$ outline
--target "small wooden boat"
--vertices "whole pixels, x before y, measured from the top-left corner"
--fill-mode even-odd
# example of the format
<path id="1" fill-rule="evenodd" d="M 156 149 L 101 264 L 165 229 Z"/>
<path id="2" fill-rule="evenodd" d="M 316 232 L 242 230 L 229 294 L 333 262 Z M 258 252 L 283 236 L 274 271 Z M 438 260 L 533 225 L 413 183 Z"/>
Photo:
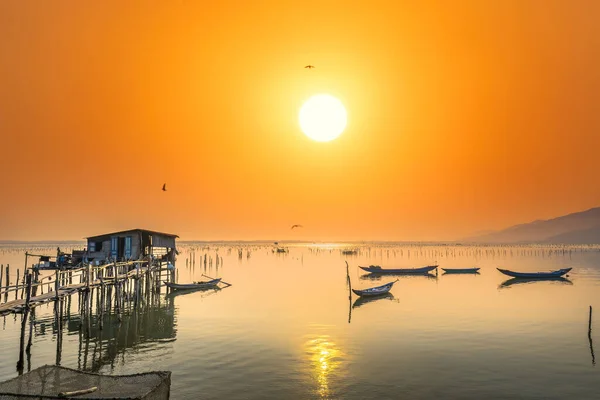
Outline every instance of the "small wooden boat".
<path id="1" fill-rule="evenodd" d="M 391 269 L 384 269 L 379 266 L 370 265 L 372 266 L 366 267 L 358 266 L 364 271 L 376 274 L 396 274 L 400 275 L 405 274 L 426 274 L 431 271 L 437 268 L 437 265 L 429 266 L 418 268 Z"/>
<path id="2" fill-rule="evenodd" d="M 528 273 L 516 272 L 508 270 L 497 268 L 500 272 L 506 275 L 516 278 L 527 278 L 531 279 L 533 278 L 537 279 L 552 278 L 560 277 L 568 273 L 573 268 L 568 268 L 560 269 L 555 271 L 547 272 L 540 272 Z"/>
<path id="3" fill-rule="evenodd" d="M 477 273 L 481 269 L 477 267 L 474 268 L 441 268 L 445 273 L 452 274 L 465 274 L 472 273 L 470 274 Z"/>
<path id="4" fill-rule="evenodd" d="M 167 287 L 173 290 L 179 290 L 200 289 L 204 289 L 215 288 L 221 282 L 221 278 L 216 278 L 218 279 L 213 279 L 208 281 L 204 281 L 196 282 L 188 284 L 180 284 L 168 282 L 163 282 Z"/>
<path id="5" fill-rule="evenodd" d="M 394 284 L 397 280 L 383 285 L 362 290 L 352 289 L 352 290 L 356 295 L 361 296 L 377 296 L 387 294 L 391 289 Z"/>
<path id="6" fill-rule="evenodd" d="M 401 277 L 404 279 L 417 279 L 424 278 L 437 280 L 438 276 L 434 274 L 430 273 L 412 274 L 394 274 L 368 273 L 360 276 L 359 280 L 381 281 L 385 277 Z"/>

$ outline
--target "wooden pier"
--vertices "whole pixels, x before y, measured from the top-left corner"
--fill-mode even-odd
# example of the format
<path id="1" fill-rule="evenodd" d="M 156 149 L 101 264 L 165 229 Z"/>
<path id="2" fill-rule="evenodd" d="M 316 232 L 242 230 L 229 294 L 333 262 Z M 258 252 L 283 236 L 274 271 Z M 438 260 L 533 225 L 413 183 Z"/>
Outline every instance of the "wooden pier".
<path id="1" fill-rule="evenodd" d="M 23 274 L 23 282 L 16 281 L 16 285 L 8 285 L 0 289 L 0 301 L 4 298 L 4 302 L 0 304 L 0 316 L 12 313 L 21 313 L 38 305 L 58 300 L 78 292 L 86 292 L 96 288 L 116 287 L 122 291 L 125 284 L 130 290 L 132 285 L 138 286 L 137 291 L 141 294 L 160 291 L 162 280 L 173 281 L 174 277 L 174 270 L 167 269 L 160 263 L 144 260 L 106 264 L 101 266 L 88 265 L 82 268 L 66 270 L 54 270 L 54 276 L 48 276 L 40 279 L 40 271 L 32 268 Z M 14 299 L 9 301 L 9 293 L 15 293 Z M 79 278 L 79 283 L 72 283 L 75 278 Z M 44 287 L 48 288 L 44 294 Z"/>
<path id="2" fill-rule="evenodd" d="M 62 334 L 65 311 L 69 316 L 73 295 L 76 298 L 81 318 L 80 333 L 87 337 L 92 333 L 92 320 L 96 321 L 96 329 L 103 331 L 104 321 L 107 317 L 116 319 L 117 323 L 121 323 L 124 313 L 140 312 L 160 302 L 162 281 L 173 282 L 175 277 L 175 268 L 166 268 L 169 264 L 149 258 L 144 260 L 111 263 L 98 266 L 89 264 L 77 269 L 46 271 L 51 274 L 41 278 L 43 271 L 32 267 L 27 269 L 19 280 L 11 285 L 8 275 L 4 287 L 0 289 L 0 316 L 11 314 L 21 314 L 21 333 L 17 369 L 20 375 L 24 371 L 25 357 L 29 358 L 35 319 L 35 308 L 43 304 L 53 303 L 57 339 L 56 364 L 60 365 L 62 346 Z M 25 341 L 28 331 L 30 340 Z"/>

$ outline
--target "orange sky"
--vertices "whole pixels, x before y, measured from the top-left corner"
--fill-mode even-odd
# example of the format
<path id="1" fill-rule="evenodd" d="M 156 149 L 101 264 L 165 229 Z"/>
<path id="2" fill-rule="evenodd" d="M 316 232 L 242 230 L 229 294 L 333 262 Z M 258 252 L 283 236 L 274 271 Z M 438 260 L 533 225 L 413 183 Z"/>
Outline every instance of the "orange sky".
<path id="1" fill-rule="evenodd" d="M 0 193 L 0 239 L 75 239 L 101 232 L 139 227 L 178 233 L 183 239 L 414 240 L 456 239 L 480 230 L 494 229 L 539 218 L 547 218 L 600 205 L 600 2 L 594 1 L 401 1 L 238 1 L 204 2 L 180 1 L 27 2 L 10 0 L 0 2 L 0 117 L 2 189 Z M 299 129 L 297 113 L 304 100 L 317 92 L 338 96 L 348 109 L 348 126 L 341 138 L 325 144 L 309 140 Z M 290 231 L 291 224 L 303 224 L 305 228 Z M 169 191 L 159 191 L 165 181 Z"/>

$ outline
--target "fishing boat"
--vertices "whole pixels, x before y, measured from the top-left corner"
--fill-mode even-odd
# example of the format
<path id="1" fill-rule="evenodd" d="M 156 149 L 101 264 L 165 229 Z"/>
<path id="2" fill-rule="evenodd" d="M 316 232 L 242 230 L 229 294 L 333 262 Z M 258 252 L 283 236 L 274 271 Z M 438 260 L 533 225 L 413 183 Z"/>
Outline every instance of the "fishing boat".
<path id="1" fill-rule="evenodd" d="M 377 296 L 386 294 L 390 291 L 394 284 L 397 280 L 383 285 L 362 290 L 352 289 L 352 290 L 356 295 L 361 296 Z"/>
<path id="2" fill-rule="evenodd" d="M 477 267 L 474 268 L 441 268 L 445 273 L 452 274 L 465 274 L 472 273 L 470 274 L 477 273 L 481 269 Z"/>
<path id="3" fill-rule="evenodd" d="M 534 278 L 539 279 L 560 277 L 568 273 L 573 268 L 568 268 L 560 269 L 555 271 L 547 272 L 536 272 L 530 273 L 516 272 L 508 270 L 497 268 L 500 272 L 506 275 L 516 278 L 530 278 L 528 279 Z"/>
<path id="4" fill-rule="evenodd" d="M 362 280 L 381 281 L 385 277 L 401 277 L 404 279 L 419 279 L 424 278 L 437 280 L 438 276 L 434 274 L 430 273 L 413 274 L 391 273 L 381 274 L 383 273 L 368 273 L 360 276 L 359 279 Z"/>
<path id="5" fill-rule="evenodd" d="M 217 285 L 221 282 L 221 278 L 217 278 L 207 281 L 203 281 L 186 284 L 180 284 L 168 282 L 163 282 L 167 287 L 173 290 L 178 290 L 201 289 L 208 289 L 218 287 Z"/>
<path id="6" fill-rule="evenodd" d="M 428 266 L 419 268 L 414 268 L 392 269 L 384 269 L 379 266 L 372 265 L 368 267 L 359 266 L 359 268 L 367 272 L 378 274 L 426 274 L 438 267 L 437 265 Z"/>

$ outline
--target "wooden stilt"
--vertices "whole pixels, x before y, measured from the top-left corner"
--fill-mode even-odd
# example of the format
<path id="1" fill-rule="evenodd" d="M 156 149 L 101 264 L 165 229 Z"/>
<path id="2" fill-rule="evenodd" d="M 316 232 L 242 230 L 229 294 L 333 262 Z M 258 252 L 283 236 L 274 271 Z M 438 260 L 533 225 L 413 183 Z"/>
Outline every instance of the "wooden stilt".
<path id="1" fill-rule="evenodd" d="M 16 288 L 15 289 L 15 301 L 18 297 L 19 289 L 19 280 L 20 272 L 18 268 L 17 269 L 17 276 L 15 284 Z"/>

